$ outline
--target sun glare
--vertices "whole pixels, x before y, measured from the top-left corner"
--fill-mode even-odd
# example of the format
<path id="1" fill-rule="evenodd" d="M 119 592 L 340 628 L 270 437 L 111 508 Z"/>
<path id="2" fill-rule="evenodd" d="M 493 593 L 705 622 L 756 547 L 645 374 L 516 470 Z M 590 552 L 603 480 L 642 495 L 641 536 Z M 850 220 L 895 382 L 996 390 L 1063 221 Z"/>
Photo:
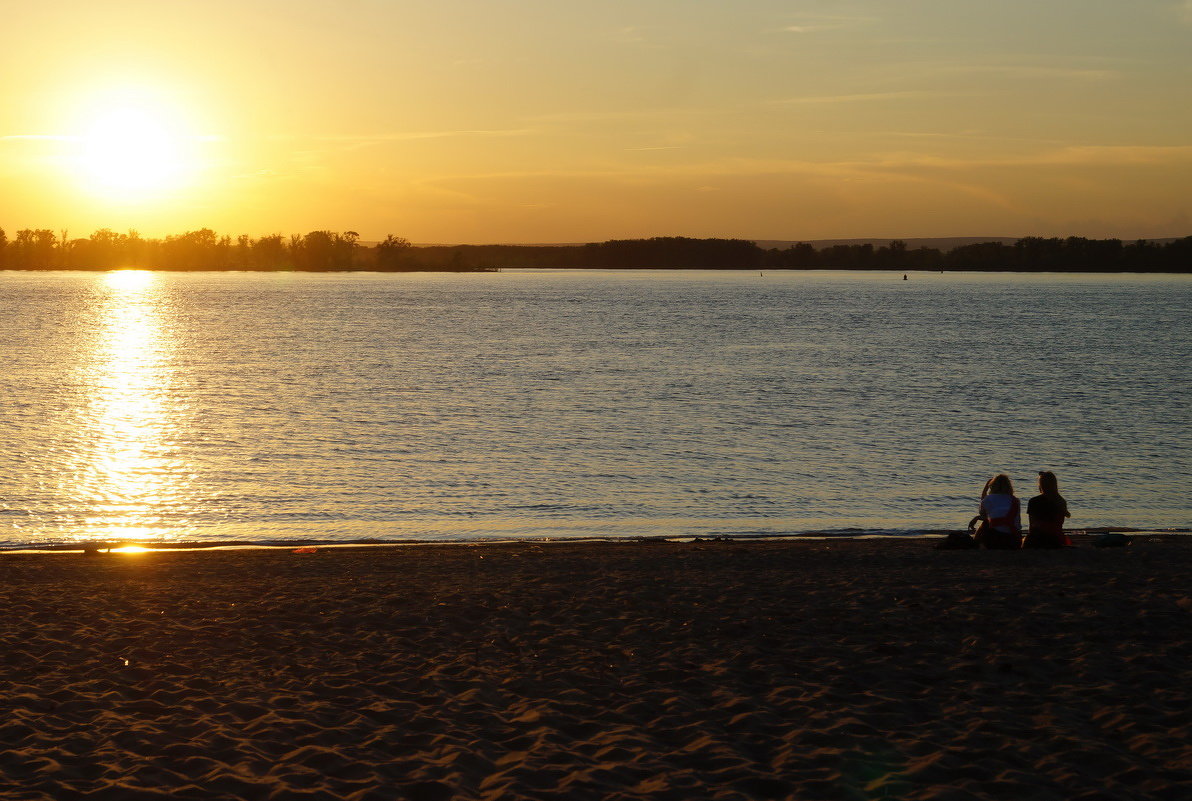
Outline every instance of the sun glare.
<path id="1" fill-rule="evenodd" d="M 173 341 L 166 323 L 168 300 L 155 273 L 141 270 L 119 270 L 103 274 L 96 282 L 95 300 L 99 316 L 93 330 L 93 351 L 85 378 L 92 389 L 89 413 L 84 421 L 89 465 L 82 490 L 91 496 L 95 513 L 86 520 L 90 539 L 108 541 L 152 539 L 163 535 L 162 514 L 167 510 L 175 514 L 185 509 L 180 491 L 185 487 L 176 461 L 168 454 L 178 411 L 171 394 Z"/>
<path id="2" fill-rule="evenodd" d="M 103 276 L 103 282 L 109 287 L 119 290 L 140 290 L 153 282 L 154 278 L 152 271 L 133 269 L 110 271 Z"/>
<path id="3" fill-rule="evenodd" d="M 133 105 L 104 109 L 86 126 L 79 140 L 78 173 L 90 191 L 112 199 L 134 200 L 152 196 L 178 187 L 185 183 L 194 167 L 194 158 L 188 146 L 193 138 L 185 135 L 166 113 L 151 106 L 137 106 Z"/>
<path id="4" fill-rule="evenodd" d="M 146 547 L 138 545 L 127 545 L 110 549 L 111 554 L 112 553 L 137 554 L 150 552 L 150 549 Z"/>

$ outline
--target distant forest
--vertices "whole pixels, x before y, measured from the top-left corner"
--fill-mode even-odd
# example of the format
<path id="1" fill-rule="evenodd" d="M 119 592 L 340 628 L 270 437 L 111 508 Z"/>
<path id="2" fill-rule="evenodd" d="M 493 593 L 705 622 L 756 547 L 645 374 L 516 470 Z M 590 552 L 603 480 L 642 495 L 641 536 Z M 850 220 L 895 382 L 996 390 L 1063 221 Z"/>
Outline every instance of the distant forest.
<path id="1" fill-rule="evenodd" d="M 390 235 L 380 243 L 361 243 L 356 232 L 313 231 L 305 235 L 234 238 L 203 229 L 161 239 L 143 238 L 134 231 L 122 234 L 104 228 L 85 238 L 70 238 L 66 231 L 20 229 L 11 240 L 0 228 L 0 269 L 33 270 L 103 270 L 129 268 L 178 270 L 421 271 L 483 271 L 503 268 L 698 269 L 752 269 L 958 270 L 993 271 L 1192 272 L 1192 236 L 1161 243 L 1144 240 L 1127 243 L 1117 239 L 1055 238 L 1026 237 L 1011 244 L 991 242 L 964 245 L 945 251 L 927 247 L 911 249 L 899 239 L 877 247 L 871 244 L 839 245 L 818 248 L 803 242 L 784 249 L 764 249 L 748 240 L 671 237 L 610 241 L 581 245 L 413 245 L 406 239 Z"/>

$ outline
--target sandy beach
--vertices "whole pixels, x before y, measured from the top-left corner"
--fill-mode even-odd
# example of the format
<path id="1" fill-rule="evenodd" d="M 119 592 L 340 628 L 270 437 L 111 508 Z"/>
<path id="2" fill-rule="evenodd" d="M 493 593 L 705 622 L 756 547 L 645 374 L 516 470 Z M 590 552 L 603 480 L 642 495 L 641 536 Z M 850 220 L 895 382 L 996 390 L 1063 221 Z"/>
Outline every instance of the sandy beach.
<path id="1" fill-rule="evenodd" d="M 1143 537 L 1130 548 L 1029 552 L 934 551 L 926 540 L 417 546 L 362 549 L 171 552 L 86 557 L 76 553 L 0 556 L 1 644 L 0 798 L 9 799 L 415 799 L 988 799 L 1185 799 L 1192 788 L 1192 646 L 1192 538 Z"/>

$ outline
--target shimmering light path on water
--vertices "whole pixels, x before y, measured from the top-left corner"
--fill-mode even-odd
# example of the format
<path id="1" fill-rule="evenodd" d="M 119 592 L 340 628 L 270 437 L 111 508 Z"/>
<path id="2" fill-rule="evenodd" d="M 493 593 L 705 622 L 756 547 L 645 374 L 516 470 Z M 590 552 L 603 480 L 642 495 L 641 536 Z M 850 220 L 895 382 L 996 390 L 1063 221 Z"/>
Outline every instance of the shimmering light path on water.
<path id="1" fill-rule="evenodd" d="M 718 534 L 823 531 L 902 532 L 963 526 L 986 475 L 1008 470 L 1026 498 L 1037 469 L 1055 469 L 1075 514 L 1073 526 L 1190 527 L 1187 357 L 1192 280 L 1187 277 L 1056 275 L 882 273 L 526 272 L 469 275 L 72 273 L 0 273 L 0 351 L 7 368 L 0 390 L 0 545 L 85 539 L 234 540 Z"/>

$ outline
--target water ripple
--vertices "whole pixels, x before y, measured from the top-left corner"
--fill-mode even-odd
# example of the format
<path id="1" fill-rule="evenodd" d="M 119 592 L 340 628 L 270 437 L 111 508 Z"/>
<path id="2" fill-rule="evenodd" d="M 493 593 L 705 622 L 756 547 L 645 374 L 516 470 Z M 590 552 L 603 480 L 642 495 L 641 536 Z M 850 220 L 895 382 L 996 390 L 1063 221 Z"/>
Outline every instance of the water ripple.
<path id="1" fill-rule="evenodd" d="M 985 476 L 1006 469 L 1027 496 L 1035 470 L 1056 469 L 1080 526 L 1189 527 L 1188 323 L 1192 281 L 1180 276 L 914 275 L 818 273 L 575 273 L 530 271 L 460 276 L 2 273 L 0 291 L 7 314 L 0 345 L 9 372 L 0 390 L 0 544 L 103 538 L 217 540 L 610 536 L 933 530 L 964 525 Z"/>

